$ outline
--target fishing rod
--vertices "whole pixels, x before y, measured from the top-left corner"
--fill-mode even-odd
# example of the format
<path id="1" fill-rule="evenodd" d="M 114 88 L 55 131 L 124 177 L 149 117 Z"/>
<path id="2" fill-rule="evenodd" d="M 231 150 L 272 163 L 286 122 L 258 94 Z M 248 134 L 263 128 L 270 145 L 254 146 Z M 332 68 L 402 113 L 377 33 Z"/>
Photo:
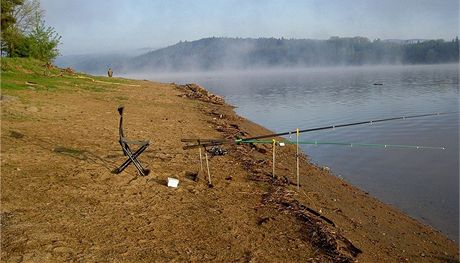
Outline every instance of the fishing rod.
<path id="1" fill-rule="evenodd" d="M 329 141 L 300 141 L 298 142 L 286 140 L 277 141 L 277 145 L 283 146 L 282 143 L 287 144 L 293 144 L 316 145 L 334 145 L 355 147 L 372 147 L 395 148 L 399 148 L 420 149 L 429 149 L 444 150 L 447 148 L 443 147 L 429 146 L 413 145 L 391 144 L 385 144 L 363 143 L 337 142 Z M 237 143 L 260 144 L 272 144 L 274 140 L 237 140 Z"/>
<path id="2" fill-rule="evenodd" d="M 378 123 L 397 120 L 401 120 L 432 116 L 446 115 L 448 114 L 459 113 L 457 112 L 443 112 L 441 113 L 435 113 L 415 115 L 403 116 L 363 121 L 359 122 L 349 123 L 319 127 L 293 131 L 278 133 L 263 135 L 252 137 L 233 140 L 229 139 L 182 139 L 181 142 L 192 143 L 196 143 L 191 145 L 185 145 L 182 149 L 190 149 L 200 147 L 209 147 L 221 145 L 226 144 L 243 143 L 246 141 L 256 140 L 294 134 L 299 133 L 304 133 L 316 131 L 326 130 L 344 127 L 347 127 L 360 125 Z"/>
<path id="3" fill-rule="evenodd" d="M 364 121 L 344 124 L 332 125 L 320 127 L 305 129 L 297 131 L 293 131 L 278 133 L 271 134 L 258 136 L 248 138 L 244 138 L 243 141 L 248 140 L 254 140 L 281 136 L 295 134 L 296 132 L 303 133 L 324 130 L 333 129 L 337 128 L 354 126 L 366 124 L 370 124 L 384 122 L 388 121 L 408 119 L 432 116 L 444 115 L 448 114 L 457 113 L 459 112 L 444 112 L 442 113 L 435 113 L 415 115 L 396 117 Z"/>
<path id="4" fill-rule="evenodd" d="M 196 143 L 191 145 L 186 145 L 182 148 L 185 150 L 201 147 L 205 147 L 203 148 L 209 147 L 216 146 L 224 144 L 232 144 L 236 143 L 236 140 L 216 139 L 181 139 L 181 142 L 190 143 Z"/>

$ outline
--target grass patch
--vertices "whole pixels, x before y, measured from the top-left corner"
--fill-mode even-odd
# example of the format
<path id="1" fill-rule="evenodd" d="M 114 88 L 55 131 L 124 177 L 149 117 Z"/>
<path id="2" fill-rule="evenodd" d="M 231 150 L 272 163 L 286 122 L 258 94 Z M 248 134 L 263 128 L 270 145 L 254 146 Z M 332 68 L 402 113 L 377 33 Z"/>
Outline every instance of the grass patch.
<path id="1" fill-rule="evenodd" d="M 25 74 L 33 74 L 44 75 L 45 73 L 52 74 L 59 74 L 61 69 L 55 68 L 46 69 L 45 65 L 46 63 L 42 61 L 30 58 L 7 58 L 5 57 L 1 59 L 1 67 L 2 75 L 6 72 L 15 72 Z"/>
<path id="2" fill-rule="evenodd" d="M 2 74 L 1 86 L 2 90 L 24 90 L 31 89 L 37 91 L 72 91 L 83 90 L 93 92 L 105 92 L 124 84 L 134 83 L 134 81 L 119 78 L 97 77 L 79 73 L 70 73 L 55 67 L 48 68 L 44 62 L 38 60 L 27 58 L 1 58 L 1 76 Z"/>
<path id="3" fill-rule="evenodd" d="M 17 83 L 13 82 L 15 81 L 7 82 L 5 81 L 3 76 L 2 77 L 1 89 L 4 90 L 23 90 L 27 89 L 27 86 Z"/>

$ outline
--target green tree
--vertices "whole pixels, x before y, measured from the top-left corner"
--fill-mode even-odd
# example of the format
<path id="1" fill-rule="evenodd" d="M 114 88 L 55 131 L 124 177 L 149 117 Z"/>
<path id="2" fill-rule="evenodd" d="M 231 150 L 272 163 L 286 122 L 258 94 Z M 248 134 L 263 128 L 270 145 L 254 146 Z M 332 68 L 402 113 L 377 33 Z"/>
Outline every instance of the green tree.
<path id="1" fill-rule="evenodd" d="M 49 62 L 55 59 L 59 54 L 58 46 L 61 38 L 55 31 L 53 27 L 45 26 L 44 15 L 44 11 L 40 6 L 40 2 L 37 0 L 2 0 L 2 53 L 6 53 L 8 56 L 31 57 Z M 4 25 L 3 20 L 7 22 L 5 26 L 5 30 L 3 30 Z M 7 9 L 3 10 L 4 5 Z"/>
<path id="2" fill-rule="evenodd" d="M 26 39 L 26 43 L 24 47 L 28 49 L 28 56 L 42 60 L 48 62 L 54 60 L 59 54 L 58 46 L 60 42 L 61 37 L 56 33 L 53 27 L 45 26 L 44 20 L 40 20 L 38 24 L 37 23 Z"/>
<path id="3" fill-rule="evenodd" d="M 23 0 L 2 0 L 1 3 L 1 28 L 2 32 L 8 28 L 12 25 L 16 23 L 16 20 L 13 14 L 14 11 L 17 6 L 23 4 Z"/>
<path id="4" fill-rule="evenodd" d="M 15 46 L 21 39 L 20 32 L 17 31 L 15 27 L 16 19 L 14 15 L 14 10 L 19 6 L 23 4 L 23 0 L 1 0 L 1 50 L 3 54 L 4 52 L 10 56 L 12 56 L 13 51 Z"/>
<path id="5" fill-rule="evenodd" d="M 6 53 L 7 55 L 11 57 L 18 56 L 17 51 L 18 47 L 22 46 L 26 40 L 26 37 L 19 31 L 13 26 L 11 26 L 2 31 L 2 53 Z"/>

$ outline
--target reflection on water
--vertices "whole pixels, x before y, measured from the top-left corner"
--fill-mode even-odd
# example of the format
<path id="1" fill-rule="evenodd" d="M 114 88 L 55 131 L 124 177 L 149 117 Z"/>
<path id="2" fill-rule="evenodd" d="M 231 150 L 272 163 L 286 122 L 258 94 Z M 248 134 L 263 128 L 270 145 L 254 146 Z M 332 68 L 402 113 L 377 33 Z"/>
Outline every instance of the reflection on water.
<path id="1" fill-rule="evenodd" d="M 217 94 L 224 96 L 228 103 L 237 106 L 237 113 L 276 132 L 381 118 L 437 112 L 455 112 L 459 110 L 458 65 L 439 65 L 435 66 L 404 66 L 327 69 L 303 69 L 288 71 L 190 74 L 148 77 L 156 80 L 182 83 L 195 82 Z M 458 114 L 404 120 L 303 134 L 301 140 L 310 140 L 439 146 L 447 146 L 446 150 L 389 149 L 336 146 L 307 146 L 302 148 L 316 164 L 330 166 L 334 173 L 387 203 L 393 204 L 410 215 L 437 228 L 454 240 L 459 241 L 459 118 Z M 384 85 L 373 85 L 378 82 Z"/>

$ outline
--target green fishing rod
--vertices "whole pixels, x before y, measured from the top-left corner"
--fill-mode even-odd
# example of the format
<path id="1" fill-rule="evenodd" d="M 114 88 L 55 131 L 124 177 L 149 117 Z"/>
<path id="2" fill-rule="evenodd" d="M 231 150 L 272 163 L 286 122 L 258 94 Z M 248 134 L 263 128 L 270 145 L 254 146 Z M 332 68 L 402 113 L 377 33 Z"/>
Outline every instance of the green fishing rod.
<path id="1" fill-rule="evenodd" d="M 444 150 L 447 148 L 443 147 L 429 146 L 413 145 L 391 144 L 385 144 L 363 143 L 337 142 L 331 141 L 299 141 L 298 144 L 309 145 L 334 145 L 336 146 L 365 147 L 392 148 L 397 148 L 420 149 L 427 149 Z M 236 143 L 259 144 L 273 144 L 273 140 L 245 140 L 239 139 L 241 140 L 236 140 Z M 281 144 L 297 144 L 297 141 L 281 140 L 282 141 L 277 141 L 277 145 L 284 146 Z"/>

